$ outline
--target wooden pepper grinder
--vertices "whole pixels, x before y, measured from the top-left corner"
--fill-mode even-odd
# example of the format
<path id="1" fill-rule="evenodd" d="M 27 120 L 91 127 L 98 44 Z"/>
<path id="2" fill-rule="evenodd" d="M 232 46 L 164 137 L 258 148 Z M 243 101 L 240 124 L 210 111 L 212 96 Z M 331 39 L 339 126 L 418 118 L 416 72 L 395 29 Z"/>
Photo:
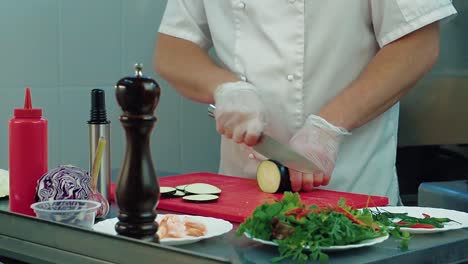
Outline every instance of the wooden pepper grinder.
<path id="1" fill-rule="evenodd" d="M 150 151 L 150 136 L 157 118 L 153 115 L 160 98 L 160 86 L 152 79 L 142 74 L 142 64 L 135 64 L 135 76 L 126 77 L 118 81 L 115 87 L 117 100 L 123 111 L 120 120 L 125 130 L 126 136 L 126 149 L 125 156 L 117 183 L 115 195 L 116 203 L 119 208 L 118 222 L 115 227 L 116 232 L 121 235 L 148 241 L 160 242 L 156 234 L 158 226 L 155 221 L 156 209 L 159 199 L 159 185 Z"/>

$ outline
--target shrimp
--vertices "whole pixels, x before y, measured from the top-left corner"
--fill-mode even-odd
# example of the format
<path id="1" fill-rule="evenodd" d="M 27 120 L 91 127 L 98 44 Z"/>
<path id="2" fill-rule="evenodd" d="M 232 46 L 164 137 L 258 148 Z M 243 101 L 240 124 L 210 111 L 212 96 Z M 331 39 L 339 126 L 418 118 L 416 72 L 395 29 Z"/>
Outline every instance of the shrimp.
<path id="1" fill-rule="evenodd" d="M 180 218 L 176 215 L 172 215 L 170 214 L 165 216 L 164 216 L 159 225 L 158 235 L 160 239 L 167 238 L 180 238 L 185 236 L 185 228 L 184 224 Z"/>
<path id="2" fill-rule="evenodd" d="M 159 227 L 157 232 L 159 239 L 170 238 L 181 238 L 185 236 L 190 236 L 197 237 L 204 236 L 207 232 L 206 226 L 202 223 L 198 221 L 193 218 L 188 217 L 184 217 L 183 220 L 177 215 L 169 214 L 165 215 L 159 223 Z"/>
<path id="3" fill-rule="evenodd" d="M 189 217 L 185 217 L 184 220 L 185 227 L 185 231 L 188 236 L 192 236 L 197 237 L 205 235 L 207 231 L 206 228 L 206 226 L 202 223 L 194 219 Z"/>
<path id="4" fill-rule="evenodd" d="M 167 236 L 168 231 L 167 228 L 167 222 L 165 221 L 161 221 L 161 223 L 159 225 L 158 229 L 157 234 L 160 240 L 161 239 L 166 238 Z"/>

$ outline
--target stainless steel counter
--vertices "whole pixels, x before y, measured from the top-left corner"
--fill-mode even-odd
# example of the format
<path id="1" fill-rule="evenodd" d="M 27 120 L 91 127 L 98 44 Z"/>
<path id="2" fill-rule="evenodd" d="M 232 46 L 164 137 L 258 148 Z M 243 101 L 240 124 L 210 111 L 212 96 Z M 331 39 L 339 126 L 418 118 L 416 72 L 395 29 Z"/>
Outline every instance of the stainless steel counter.
<path id="1" fill-rule="evenodd" d="M 14 215 L 6 216 L 4 212 L 8 209 L 6 200 L 0 200 L 0 256 L 7 256 L 34 263 L 61 263 L 66 258 L 68 263 L 133 263 L 154 263 L 172 259 L 171 263 L 221 263 L 225 262 L 238 263 L 270 263 L 270 260 L 278 254 L 277 248 L 260 244 L 243 237 L 236 236 L 234 230 L 223 236 L 205 240 L 192 244 L 175 247 L 168 247 L 156 245 L 131 239 L 100 234 L 95 232 L 43 221 L 32 218 L 22 217 L 12 220 Z M 414 235 L 411 241 L 409 250 L 403 251 L 398 248 L 398 244 L 392 237 L 380 244 L 369 247 L 338 252 L 330 253 L 330 263 L 459 263 L 468 262 L 468 229 L 425 235 Z M 43 228 L 48 229 L 50 234 L 55 236 L 54 241 L 65 241 L 74 245 L 60 245 L 61 249 L 55 251 L 60 253 L 55 262 L 49 258 L 44 258 L 42 254 L 50 254 L 54 252 L 54 248 L 49 246 L 46 251 L 37 250 L 41 247 L 29 245 L 33 242 L 25 241 L 25 233 L 36 234 Z M 23 247 L 22 251 L 16 250 L 15 255 L 11 252 L 15 242 Z M 109 218 L 116 216 L 116 206 L 113 205 Z M 41 238 L 34 238 L 37 244 L 41 243 Z M 12 221 L 4 221 L 3 217 L 8 217 Z M 87 251 L 79 247 L 91 247 Z M 30 230 L 16 230 L 21 228 Z M 292 263 L 285 260 L 283 263 Z M 67 258 L 71 253 L 73 257 Z"/>

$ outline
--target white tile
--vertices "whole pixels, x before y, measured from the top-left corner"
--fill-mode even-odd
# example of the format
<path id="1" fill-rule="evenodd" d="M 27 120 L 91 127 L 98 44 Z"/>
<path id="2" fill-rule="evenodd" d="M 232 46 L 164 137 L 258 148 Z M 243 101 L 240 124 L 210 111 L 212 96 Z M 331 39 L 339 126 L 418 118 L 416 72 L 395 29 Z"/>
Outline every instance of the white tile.
<path id="1" fill-rule="evenodd" d="M 152 134 L 151 141 L 151 150 L 153 154 L 153 160 L 158 171 L 161 171 L 175 173 L 179 173 L 181 169 L 181 146 L 180 107 L 180 97 L 174 90 L 170 89 L 164 81 L 156 80 L 161 87 L 161 95 L 159 104 L 156 109 L 155 114 L 158 119 Z"/>
<path id="2" fill-rule="evenodd" d="M 82 88 L 68 89 L 60 91 L 60 155 L 60 164 L 71 164 L 87 170 L 89 169 L 89 152 L 88 127 L 87 122 L 89 118 L 90 104 L 90 96 L 91 88 Z"/>
<path id="3" fill-rule="evenodd" d="M 180 96 L 163 80 L 156 75 L 153 65 L 153 56 L 155 40 L 157 32 L 166 4 L 166 0 L 143 0 L 137 1 L 127 0 L 123 0 L 122 41 L 123 50 L 122 53 L 122 71 L 125 76 L 133 74 L 133 67 L 135 63 L 142 63 L 144 74 L 156 80 L 161 87 L 161 95 L 160 102 L 156 110 L 157 121 L 151 136 L 151 149 L 153 161 L 155 166 L 158 171 L 173 173 L 180 173 L 182 168 L 181 165 L 181 148 L 180 105 Z"/>
<path id="4" fill-rule="evenodd" d="M 49 168 L 54 167 L 57 163 L 59 158 L 58 147 L 59 149 L 58 133 L 59 121 L 58 96 L 57 89 L 36 89 L 32 88 L 31 90 L 33 107 L 43 108 L 43 115 L 48 121 L 48 158 Z M 13 108 L 23 107 L 24 99 L 24 88 L 6 88 L 1 90 L 0 91 L 0 120 L 2 120 L 0 127 L 0 168 L 6 169 L 8 166 L 8 151 L 9 147 L 8 142 L 8 120 L 13 117 Z"/>
<path id="5" fill-rule="evenodd" d="M 22 1 L 2 1 L 0 9 L 0 33 L 1 39 L 0 58 L 0 70 L 2 78 L 0 88 L 6 88 L 32 86 L 38 88 L 52 88 L 57 86 L 58 82 L 58 4 L 58 0 L 24 0 Z"/>
<path id="6" fill-rule="evenodd" d="M 61 127 L 60 131 L 61 137 L 61 162 L 64 164 L 73 164 L 89 170 L 89 127 L 87 123 L 90 117 L 91 99 L 91 90 L 95 88 L 80 87 L 74 88 L 63 89 L 60 95 L 61 121 Z M 110 134 L 111 134 L 110 144 L 111 152 L 111 168 L 116 169 L 121 167 L 124 154 L 124 149 L 125 141 L 123 129 L 118 119 L 120 112 L 115 99 L 113 87 L 109 86 L 96 87 L 96 88 L 103 89 L 106 95 L 106 106 L 108 118 L 111 122 Z"/>
<path id="7" fill-rule="evenodd" d="M 215 127 L 215 121 L 207 115 L 207 105 L 190 101 L 183 98 L 181 112 L 181 120 L 180 129 L 182 133 L 181 137 L 182 145 L 182 169 L 184 172 L 201 171 L 206 171 L 217 172 L 219 164 L 219 144 L 220 138 Z"/>
<path id="8" fill-rule="evenodd" d="M 218 167 L 219 147 L 219 137 L 214 129 L 213 121 L 208 118 L 205 105 L 194 103 L 182 98 L 179 94 L 164 81 L 156 75 L 153 65 L 153 53 L 159 25 L 165 10 L 167 0 L 142 0 L 138 1 L 128 0 L 123 0 L 123 63 L 122 68 L 125 73 L 130 73 L 135 62 L 143 63 L 145 74 L 153 77 L 162 87 L 161 101 L 157 110 L 158 122 L 153 133 L 152 142 L 152 149 L 158 170 L 172 171 L 178 173 L 194 171 L 217 171 Z"/>
<path id="9" fill-rule="evenodd" d="M 144 72 L 145 74 L 154 76 L 153 58 L 154 46 L 157 33 L 166 5 L 167 0 L 141 0 L 137 1 L 131 0 L 123 0 L 122 27 L 122 32 L 123 36 L 122 41 L 123 48 L 122 53 L 122 69 L 124 73 L 128 72 L 133 70 L 133 65 L 138 62 L 144 64 Z"/>
<path id="10" fill-rule="evenodd" d="M 89 167 L 89 145 L 88 126 L 86 122 L 89 120 L 90 98 L 91 88 L 82 87 L 78 88 L 69 88 L 61 91 L 60 105 L 61 113 L 61 157 L 62 163 L 71 163 L 86 169 Z M 173 99 L 167 98 L 176 95 L 164 92 L 165 100 L 161 99 L 161 103 L 156 110 L 156 115 L 158 119 L 152 132 L 150 140 L 153 164 L 158 171 L 178 173 L 180 169 L 180 145 L 178 133 L 179 129 L 179 123 L 178 114 L 174 114 L 174 110 L 170 107 L 177 98 Z M 105 90 L 106 94 L 106 106 L 108 114 L 108 118 L 111 122 L 111 165 L 113 169 L 118 169 L 122 166 L 126 144 L 125 133 L 119 119 L 122 111 L 116 100 L 113 87 L 98 87 Z"/>
<path id="11" fill-rule="evenodd" d="M 121 0 L 102 0 L 98 1 L 92 0 L 63 0 L 60 2 L 61 18 L 60 28 L 61 40 L 61 81 L 62 85 L 75 87 L 105 85 L 113 85 L 120 78 L 121 68 Z"/>
<path id="12" fill-rule="evenodd" d="M 115 91 L 113 87 L 114 86 L 105 88 L 106 96 L 106 105 L 108 118 L 111 122 L 111 167 L 114 169 L 119 169 L 122 167 L 125 151 L 125 147 L 126 141 L 124 129 L 120 122 L 119 118 L 122 112 L 120 106 L 119 106 L 115 97 Z"/>

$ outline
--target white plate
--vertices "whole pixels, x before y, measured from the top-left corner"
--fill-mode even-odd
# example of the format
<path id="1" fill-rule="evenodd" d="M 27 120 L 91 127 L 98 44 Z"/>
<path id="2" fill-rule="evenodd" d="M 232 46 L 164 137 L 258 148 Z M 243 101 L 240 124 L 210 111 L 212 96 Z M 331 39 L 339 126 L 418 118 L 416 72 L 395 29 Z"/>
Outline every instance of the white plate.
<path id="1" fill-rule="evenodd" d="M 378 237 L 373 239 L 363 240 L 357 243 L 353 244 L 336 246 L 324 247 L 320 247 L 321 250 L 325 252 L 339 251 L 357 248 L 370 246 L 381 243 L 388 239 L 389 235 L 387 234 L 386 236 Z M 251 237 L 249 233 L 244 233 L 245 236 L 255 241 L 265 244 L 274 246 L 278 246 L 276 242 L 259 239 Z"/>
<path id="2" fill-rule="evenodd" d="M 207 229 L 207 235 L 199 237 L 194 237 L 188 236 L 181 238 L 165 238 L 160 240 L 160 243 L 164 245 L 172 245 L 170 246 L 188 244 L 197 242 L 201 240 L 206 239 L 213 237 L 222 235 L 232 230 L 233 226 L 230 222 L 220 219 L 209 217 L 196 216 L 188 215 L 179 215 L 179 217 L 189 217 L 199 221 L 205 225 Z M 95 231 L 104 233 L 108 234 L 117 235 L 117 234 L 114 228 L 116 223 L 118 222 L 118 218 L 112 218 L 100 222 L 94 225 L 93 228 Z M 156 220 L 158 222 L 166 215 L 158 214 Z"/>
<path id="3" fill-rule="evenodd" d="M 393 207 L 380 207 L 368 208 L 374 211 L 378 210 L 375 208 L 377 208 L 381 211 L 387 211 L 391 213 L 408 213 L 408 215 L 414 217 L 423 218 L 422 212 L 432 217 L 443 218 L 449 218 L 460 223 L 453 222 L 445 223 L 443 228 L 413 228 L 403 227 L 399 230 L 405 230 L 413 234 L 421 234 L 443 232 L 445 231 L 459 229 L 468 227 L 468 213 L 452 210 L 438 208 L 422 207 L 398 206 Z"/>

